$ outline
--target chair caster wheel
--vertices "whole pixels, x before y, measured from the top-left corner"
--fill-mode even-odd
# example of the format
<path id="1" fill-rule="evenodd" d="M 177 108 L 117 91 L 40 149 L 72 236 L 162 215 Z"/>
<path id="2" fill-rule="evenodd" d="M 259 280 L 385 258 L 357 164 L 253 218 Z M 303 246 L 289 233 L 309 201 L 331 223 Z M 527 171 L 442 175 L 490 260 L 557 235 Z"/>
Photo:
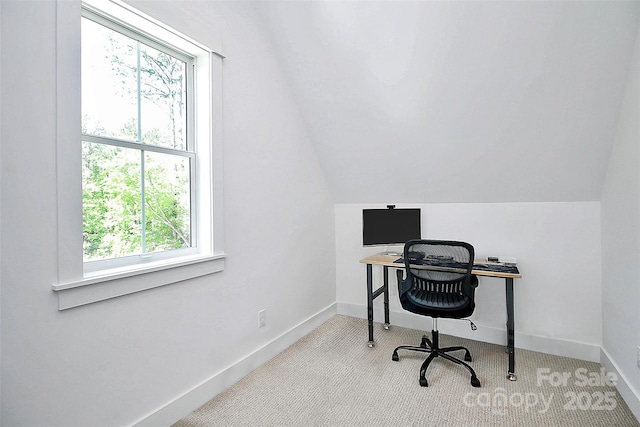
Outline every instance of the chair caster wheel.
<path id="1" fill-rule="evenodd" d="M 477 377 L 472 377 L 471 380 L 471 385 L 474 387 L 481 387 L 480 381 L 479 381 Z"/>
<path id="2" fill-rule="evenodd" d="M 420 378 L 419 382 L 421 387 L 428 387 L 428 383 L 426 379 L 427 378 Z"/>
<path id="3" fill-rule="evenodd" d="M 392 360 L 395 361 L 399 361 L 399 357 L 397 353 L 394 353 L 392 356 Z"/>
<path id="4" fill-rule="evenodd" d="M 472 362 L 472 357 L 470 353 L 466 353 L 468 354 L 465 354 L 464 360 L 467 362 Z"/>

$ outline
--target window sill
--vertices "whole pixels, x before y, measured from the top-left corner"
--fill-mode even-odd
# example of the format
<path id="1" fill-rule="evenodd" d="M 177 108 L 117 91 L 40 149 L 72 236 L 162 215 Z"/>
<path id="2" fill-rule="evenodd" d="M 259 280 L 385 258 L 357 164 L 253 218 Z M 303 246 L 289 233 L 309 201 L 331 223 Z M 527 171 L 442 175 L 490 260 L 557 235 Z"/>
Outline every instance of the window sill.
<path id="1" fill-rule="evenodd" d="M 56 284 L 51 287 L 58 296 L 59 310 L 64 310 L 162 286 L 222 271 L 225 263 L 225 254 L 220 255 L 198 256 L 185 257 L 171 262 L 166 262 L 125 270 L 120 269 L 115 272 L 108 272 L 73 282 Z"/>

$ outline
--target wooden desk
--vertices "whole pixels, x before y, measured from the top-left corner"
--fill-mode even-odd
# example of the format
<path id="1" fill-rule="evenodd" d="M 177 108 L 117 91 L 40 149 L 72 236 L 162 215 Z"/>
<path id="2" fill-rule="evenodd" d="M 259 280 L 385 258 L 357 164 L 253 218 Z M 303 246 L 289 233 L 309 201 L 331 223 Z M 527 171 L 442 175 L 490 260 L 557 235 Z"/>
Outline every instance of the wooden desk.
<path id="1" fill-rule="evenodd" d="M 360 263 L 366 264 L 367 286 L 367 303 L 368 319 L 369 347 L 374 347 L 375 344 L 373 334 L 373 305 L 374 299 L 383 294 L 384 302 L 384 328 L 389 330 L 389 303 L 388 272 L 388 268 L 404 268 L 404 264 L 394 262 L 402 257 L 395 255 L 376 254 L 360 260 Z M 506 306 L 507 314 L 507 352 L 509 356 L 509 364 L 507 374 L 507 379 L 514 381 L 518 380 L 515 374 L 515 355 L 514 336 L 515 332 L 514 319 L 514 294 L 513 279 L 522 277 L 516 267 L 514 272 L 504 272 L 499 269 L 500 264 L 486 262 L 477 260 L 474 265 L 473 274 L 479 276 L 496 277 L 505 279 Z M 379 265 L 383 267 L 383 285 L 374 291 L 373 286 L 373 265 Z"/>

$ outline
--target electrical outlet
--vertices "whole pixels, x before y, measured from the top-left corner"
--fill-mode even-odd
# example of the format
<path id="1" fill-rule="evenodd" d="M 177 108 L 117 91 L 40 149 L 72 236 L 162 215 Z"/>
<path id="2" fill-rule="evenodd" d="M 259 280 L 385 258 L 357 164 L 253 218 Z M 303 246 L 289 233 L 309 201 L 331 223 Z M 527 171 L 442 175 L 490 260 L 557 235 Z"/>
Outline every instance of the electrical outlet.
<path id="1" fill-rule="evenodd" d="M 262 327 L 264 327 L 266 324 L 266 309 L 264 309 L 259 311 L 259 328 Z"/>
<path id="2" fill-rule="evenodd" d="M 637 365 L 640 370 L 640 345 L 638 345 L 637 348 Z"/>

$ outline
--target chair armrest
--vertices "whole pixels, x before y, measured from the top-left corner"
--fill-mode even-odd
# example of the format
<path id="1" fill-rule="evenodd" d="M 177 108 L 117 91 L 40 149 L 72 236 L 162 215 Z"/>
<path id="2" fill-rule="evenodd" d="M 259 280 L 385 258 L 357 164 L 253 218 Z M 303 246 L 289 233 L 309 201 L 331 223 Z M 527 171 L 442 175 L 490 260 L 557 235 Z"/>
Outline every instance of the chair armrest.
<path id="1" fill-rule="evenodd" d="M 476 275 L 472 275 L 471 278 L 470 282 L 470 286 L 475 289 L 476 288 L 477 288 L 479 283 L 478 279 Z"/>
<path id="2" fill-rule="evenodd" d="M 408 291 L 409 291 L 412 285 L 409 281 L 404 278 L 404 273 L 406 272 L 402 269 L 398 269 L 396 272 L 397 279 L 398 285 L 398 291 L 399 295 L 402 295 Z"/>
<path id="3" fill-rule="evenodd" d="M 463 287 L 463 292 L 468 298 L 473 299 L 474 299 L 475 294 L 475 290 L 478 286 L 478 279 L 476 275 L 472 275 L 468 286 Z"/>

